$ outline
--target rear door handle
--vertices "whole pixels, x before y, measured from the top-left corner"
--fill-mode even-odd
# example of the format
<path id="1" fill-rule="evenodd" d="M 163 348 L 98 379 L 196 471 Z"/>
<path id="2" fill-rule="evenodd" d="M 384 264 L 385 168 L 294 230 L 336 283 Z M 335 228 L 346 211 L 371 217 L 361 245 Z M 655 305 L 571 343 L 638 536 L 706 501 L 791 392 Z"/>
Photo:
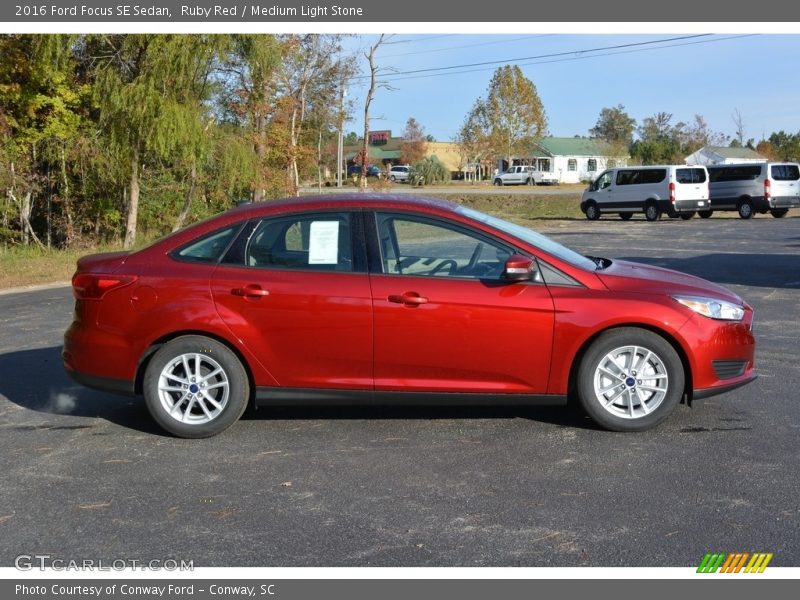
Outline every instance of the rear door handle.
<path id="1" fill-rule="evenodd" d="M 254 299 L 264 297 L 269 295 L 269 291 L 256 284 L 249 284 L 241 288 L 234 288 L 231 290 L 231 294 L 237 296 Z"/>
<path id="2" fill-rule="evenodd" d="M 416 292 L 406 292 L 400 295 L 388 295 L 388 302 L 403 304 L 409 306 L 417 306 L 428 302 L 428 298 L 421 296 Z"/>

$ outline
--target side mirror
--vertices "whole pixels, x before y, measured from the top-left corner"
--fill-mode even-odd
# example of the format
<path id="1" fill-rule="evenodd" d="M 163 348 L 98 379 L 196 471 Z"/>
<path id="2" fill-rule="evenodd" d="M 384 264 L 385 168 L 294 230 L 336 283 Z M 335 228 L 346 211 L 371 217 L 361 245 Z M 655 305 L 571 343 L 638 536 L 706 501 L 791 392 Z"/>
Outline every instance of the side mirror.
<path id="1" fill-rule="evenodd" d="M 534 261 L 532 258 L 518 254 L 513 254 L 505 261 L 503 277 L 506 281 L 512 282 L 531 281 L 534 267 Z"/>

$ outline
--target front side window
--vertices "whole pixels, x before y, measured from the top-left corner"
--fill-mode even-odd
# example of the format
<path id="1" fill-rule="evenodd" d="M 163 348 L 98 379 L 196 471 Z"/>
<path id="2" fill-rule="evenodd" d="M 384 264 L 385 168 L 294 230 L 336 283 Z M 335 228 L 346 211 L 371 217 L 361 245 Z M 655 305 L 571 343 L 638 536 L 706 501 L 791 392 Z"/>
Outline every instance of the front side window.
<path id="1" fill-rule="evenodd" d="M 388 214 L 377 214 L 377 221 L 382 265 L 382 269 L 385 274 L 498 280 L 502 278 L 506 260 L 514 250 L 498 242 L 465 230 L 457 226 L 410 215 Z"/>
<path id="2" fill-rule="evenodd" d="M 244 249 L 244 262 L 247 266 L 274 269 L 339 271 L 353 271 L 353 258 L 350 219 L 349 213 L 330 213 L 328 214 L 307 214 L 265 219 L 256 226 L 246 243 Z"/>
<path id="3" fill-rule="evenodd" d="M 595 183 L 594 190 L 599 190 L 604 189 L 610 186 L 612 182 L 612 172 L 607 171 L 600 175 Z"/>

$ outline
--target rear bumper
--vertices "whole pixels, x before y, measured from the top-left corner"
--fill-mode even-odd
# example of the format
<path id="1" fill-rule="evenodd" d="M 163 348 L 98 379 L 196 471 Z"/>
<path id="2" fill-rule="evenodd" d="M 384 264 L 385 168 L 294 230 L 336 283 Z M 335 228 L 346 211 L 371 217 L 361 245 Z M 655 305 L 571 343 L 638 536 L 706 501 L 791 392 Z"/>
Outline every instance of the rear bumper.
<path id="1" fill-rule="evenodd" d="M 800 197 L 792 196 L 779 197 L 772 197 L 769 202 L 770 208 L 789 208 L 800 207 Z"/>
<path id="2" fill-rule="evenodd" d="M 133 381 L 120 380 L 79 372 L 70 368 L 65 356 L 64 366 L 67 373 L 73 381 L 83 386 L 99 390 L 116 394 L 131 396 L 135 396 L 135 389 Z"/>
<path id="3" fill-rule="evenodd" d="M 668 200 L 663 200 L 659 203 L 661 211 L 668 213 L 682 213 L 693 212 L 710 209 L 710 201 L 699 199 L 697 200 L 678 200 L 673 203 Z"/>

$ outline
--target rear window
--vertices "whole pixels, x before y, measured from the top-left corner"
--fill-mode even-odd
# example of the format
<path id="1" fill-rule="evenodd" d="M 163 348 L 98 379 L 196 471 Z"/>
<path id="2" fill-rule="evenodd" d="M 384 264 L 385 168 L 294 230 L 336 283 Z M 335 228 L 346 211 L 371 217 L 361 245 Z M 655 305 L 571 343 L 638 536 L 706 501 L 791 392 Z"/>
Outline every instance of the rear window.
<path id="1" fill-rule="evenodd" d="M 678 183 L 683 184 L 704 183 L 706 180 L 706 172 L 704 169 L 694 168 L 681 168 L 676 170 L 676 179 Z"/>
<path id="2" fill-rule="evenodd" d="M 762 167 L 759 163 L 754 165 L 738 165 L 726 166 L 708 167 L 709 179 L 712 182 L 743 181 L 748 181 L 758 179 L 761 174 Z"/>
<path id="3" fill-rule="evenodd" d="M 771 165 L 771 178 L 776 181 L 795 181 L 800 179 L 800 167 L 795 164 L 790 164 L 786 165 Z"/>

